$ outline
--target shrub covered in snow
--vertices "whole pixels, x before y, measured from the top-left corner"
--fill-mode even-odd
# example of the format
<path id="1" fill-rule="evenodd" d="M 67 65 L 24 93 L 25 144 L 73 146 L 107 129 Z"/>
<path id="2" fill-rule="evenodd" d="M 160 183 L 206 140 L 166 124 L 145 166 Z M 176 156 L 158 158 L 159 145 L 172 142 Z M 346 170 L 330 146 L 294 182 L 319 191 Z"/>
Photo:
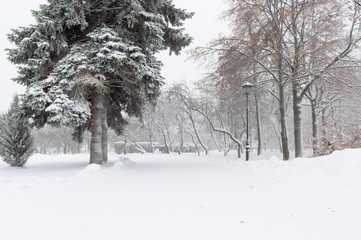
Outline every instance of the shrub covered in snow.
<path id="1" fill-rule="evenodd" d="M 157 150 L 163 153 L 167 153 L 166 152 L 165 146 L 157 143 L 153 143 L 153 148 L 151 143 L 149 142 L 137 142 L 138 147 L 133 143 L 132 143 L 127 142 L 126 145 L 124 141 L 119 141 L 114 144 L 115 152 L 118 154 L 122 154 L 126 151 L 128 153 L 139 153 L 141 152 L 140 148 L 145 151 L 145 152 L 150 153 Z M 182 151 L 180 152 L 187 153 L 195 153 L 196 151 L 196 147 L 191 143 L 184 143 L 182 147 Z M 178 152 L 180 147 L 181 146 L 174 146 L 173 151 L 174 152 Z"/>
<path id="2" fill-rule="evenodd" d="M 321 138 L 318 142 L 316 146 L 314 156 L 321 156 L 330 154 L 335 151 L 338 150 L 361 148 L 361 126 L 355 124 L 351 124 L 345 127 L 340 131 L 336 129 L 327 129 L 328 133 L 328 136 Z"/>
<path id="3" fill-rule="evenodd" d="M 119 141 L 114 144 L 115 151 L 117 154 L 121 154 L 125 152 L 126 150 L 126 153 L 139 153 L 143 150 L 146 152 L 151 153 L 153 149 L 154 150 L 157 149 L 161 146 L 156 145 L 158 144 L 153 143 L 153 147 L 152 144 L 149 142 L 137 142 L 136 144 L 134 143 L 127 142 L 126 145 L 124 141 Z"/>

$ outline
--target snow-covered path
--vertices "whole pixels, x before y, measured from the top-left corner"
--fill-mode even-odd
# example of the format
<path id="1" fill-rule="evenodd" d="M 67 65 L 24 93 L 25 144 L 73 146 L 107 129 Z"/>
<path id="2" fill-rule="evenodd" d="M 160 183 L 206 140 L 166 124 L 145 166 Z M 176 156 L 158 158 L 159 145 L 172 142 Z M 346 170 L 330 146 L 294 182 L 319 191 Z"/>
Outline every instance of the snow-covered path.
<path id="1" fill-rule="evenodd" d="M 216 152 L 207 157 L 199 157 L 193 154 L 177 155 L 128 155 L 129 160 L 119 160 L 120 156 L 114 155 L 110 156 L 110 163 L 105 166 L 87 165 L 87 155 L 53 156 L 34 155 L 25 169 L 9 168 L 4 163 L 0 162 L 0 239 L 9 240 L 77 240 L 81 239 L 172 240 L 231 240 L 248 239 L 306 240 L 334 239 L 361 240 L 361 150 L 345 150 L 326 157 L 314 159 L 298 159 L 284 162 L 269 154 L 262 157 L 266 160 L 252 158 L 248 163 L 230 156 L 226 158 Z"/>

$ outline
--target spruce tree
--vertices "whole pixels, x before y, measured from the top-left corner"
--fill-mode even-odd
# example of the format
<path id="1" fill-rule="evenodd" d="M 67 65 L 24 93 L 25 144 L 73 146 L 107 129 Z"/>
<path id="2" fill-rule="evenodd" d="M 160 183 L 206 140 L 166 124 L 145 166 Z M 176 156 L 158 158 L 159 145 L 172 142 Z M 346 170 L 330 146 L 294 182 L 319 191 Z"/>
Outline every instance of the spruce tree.
<path id="1" fill-rule="evenodd" d="M 31 128 L 28 119 L 19 116 L 19 97 L 15 96 L 11 105 L 8 112 L 0 117 L 0 156 L 2 157 L 3 161 L 12 166 L 22 167 L 27 161 L 30 156 L 34 151 L 32 138 L 31 135 Z"/>
<path id="2" fill-rule="evenodd" d="M 35 126 L 41 127 L 47 124 L 58 126 L 62 125 L 74 127 L 74 137 L 81 141 L 82 132 L 88 128 L 92 132 L 90 162 L 100 164 L 107 160 L 107 133 L 108 125 L 120 134 L 125 123 L 124 114 L 140 117 L 142 107 L 145 102 L 155 102 L 163 82 L 160 72 L 162 63 L 156 59 L 155 54 L 163 50 L 167 50 L 178 55 L 182 49 L 191 43 L 191 37 L 184 33 L 183 22 L 194 15 L 175 7 L 171 0 L 48 0 L 48 4 L 40 6 L 40 10 L 33 12 L 37 24 L 12 30 L 8 37 L 11 42 L 15 44 L 15 48 L 7 50 L 9 60 L 13 63 L 19 65 L 18 77 L 13 80 L 26 86 L 22 108 L 23 115 L 32 119 Z"/>

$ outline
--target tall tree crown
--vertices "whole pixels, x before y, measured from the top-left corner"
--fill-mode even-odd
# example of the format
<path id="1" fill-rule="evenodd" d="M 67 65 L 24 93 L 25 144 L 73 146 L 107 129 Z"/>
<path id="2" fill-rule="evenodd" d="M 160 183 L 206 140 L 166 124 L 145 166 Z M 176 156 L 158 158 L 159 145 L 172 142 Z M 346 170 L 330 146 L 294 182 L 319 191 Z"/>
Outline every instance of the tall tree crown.
<path id="1" fill-rule="evenodd" d="M 34 123 L 40 127 L 47 123 L 55 125 L 65 125 L 77 127 L 86 125 L 91 117 L 90 104 L 94 91 L 98 91 L 107 96 L 108 100 L 108 113 L 110 126 L 120 131 L 119 127 L 123 121 L 121 112 L 125 112 L 130 115 L 140 116 L 142 103 L 148 100 L 153 101 L 158 96 L 163 80 L 160 73 L 162 63 L 155 58 L 154 54 L 160 51 L 169 49 L 170 53 L 179 54 L 182 49 L 191 43 L 192 39 L 189 35 L 185 34 L 182 27 L 184 20 L 192 17 L 194 13 L 188 13 L 184 10 L 176 8 L 170 0 L 49 0 L 47 5 L 40 5 L 40 10 L 32 12 L 37 24 L 12 30 L 8 37 L 11 42 L 15 44 L 15 48 L 8 50 L 8 59 L 13 63 L 19 65 L 18 77 L 13 80 L 26 86 L 27 90 L 23 97 L 24 104 L 23 108 L 26 115 L 34 119 Z"/>

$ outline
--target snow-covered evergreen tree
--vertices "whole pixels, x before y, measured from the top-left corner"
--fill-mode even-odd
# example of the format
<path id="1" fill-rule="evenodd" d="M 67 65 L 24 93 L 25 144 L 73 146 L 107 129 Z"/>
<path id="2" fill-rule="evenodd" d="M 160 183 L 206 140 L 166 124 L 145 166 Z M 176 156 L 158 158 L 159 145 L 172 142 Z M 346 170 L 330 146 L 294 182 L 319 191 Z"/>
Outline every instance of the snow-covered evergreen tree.
<path id="1" fill-rule="evenodd" d="M 83 131 L 89 127 L 92 133 L 90 163 L 101 163 L 107 160 L 107 130 L 108 126 L 120 133 L 125 123 L 122 113 L 134 116 L 141 116 L 142 105 L 147 101 L 155 102 L 163 82 L 160 72 L 162 63 L 155 58 L 154 54 L 162 50 L 169 49 L 170 53 L 179 54 L 181 50 L 191 42 L 191 37 L 184 33 L 182 27 L 184 20 L 191 18 L 193 14 L 175 7 L 171 0 L 48 0 L 48 5 L 40 5 L 40 10 L 33 12 L 37 24 L 12 30 L 9 39 L 16 47 L 8 50 L 8 59 L 19 66 L 19 74 L 15 81 L 27 87 L 22 108 L 24 115 L 33 119 L 34 125 L 41 127 L 46 124 L 71 126 L 76 129 L 74 136 L 80 140 Z"/>
<path id="2" fill-rule="evenodd" d="M 31 128 L 28 119 L 19 116 L 19 97 L 15 96 L 11 105 L 8 112 L 0 117 L 0 156 L 2 157 L 3 161 L 12 166 L 16 166 L 21 167 L 25 164 L 30 156 L 34 151 L 33 145 L 33 141 L 31 135 Z"/>

